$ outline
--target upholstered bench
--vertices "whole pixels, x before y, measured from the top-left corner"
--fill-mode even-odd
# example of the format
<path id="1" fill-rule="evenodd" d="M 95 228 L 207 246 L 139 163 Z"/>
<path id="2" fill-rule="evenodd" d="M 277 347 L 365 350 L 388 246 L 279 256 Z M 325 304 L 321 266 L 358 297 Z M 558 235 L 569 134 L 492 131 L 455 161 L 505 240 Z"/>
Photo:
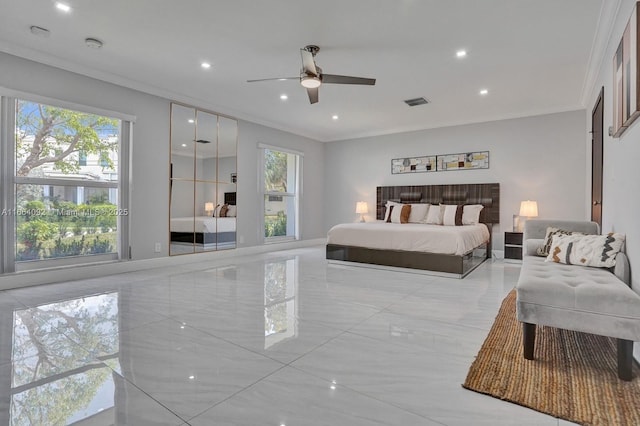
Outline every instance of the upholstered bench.
<path id="1" fill-rule="evenodd" d="M 628 259 L 624 253 L 620 252 L 615 257 L 616 263 L 614 268 L 609 269 L 545 262 L 545 257 L 536 256 L 536 249 L 543 244 L 547 227 L 552 227 L 589 234 L 597 234 L 599 230 L 597 224 L 593 222 L 530 220 L 525 225 L 523 240 L 523 263 L 516 289 L 517 293 L 517 319 L 523 323 L 523 335 L 524 355 L 525 359 L 533 359 L 536 325 L 541 325 L 607 336 L 617 338 L 618 362 L 618 377 L 623 380 L 631 380 L 633 359 L 633 341 L 640 341 L 640 295 L 637 289 L 630 288 L 630 275 Z"/>

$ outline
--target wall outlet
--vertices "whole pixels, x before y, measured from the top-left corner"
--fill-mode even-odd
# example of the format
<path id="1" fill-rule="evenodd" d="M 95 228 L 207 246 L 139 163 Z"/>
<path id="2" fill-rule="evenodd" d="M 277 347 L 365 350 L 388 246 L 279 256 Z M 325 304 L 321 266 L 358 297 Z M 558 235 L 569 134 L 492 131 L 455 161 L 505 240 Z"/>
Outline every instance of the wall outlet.
<path id="1" fill-rule="evenodd" d="M 244 236 L 240 235 L 239 238 L 239 244 L 243 244 L 244 242 Z"/>
<path id="2" fill-rule="evenodd" d="M 156 242 L 154 248 L 155 253 L 160 253 L 161 251 L 161 244 L 160 242 Z"/>

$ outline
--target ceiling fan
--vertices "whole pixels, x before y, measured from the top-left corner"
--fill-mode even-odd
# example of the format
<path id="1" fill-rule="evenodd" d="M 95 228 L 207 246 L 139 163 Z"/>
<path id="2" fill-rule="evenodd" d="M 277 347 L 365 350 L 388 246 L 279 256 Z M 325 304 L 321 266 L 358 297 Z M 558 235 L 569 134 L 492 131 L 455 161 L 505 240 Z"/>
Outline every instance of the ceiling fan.
<path id="1" fill-rule="evenodd" d="M 344 84 L 367 85 L 375 85 L 376 79 L 329 74 L 323 73 L 321 68 L 315 64 L 315 57 L 321 48 L 315 45 L 308 45 L 301 49 L 302 67 L 299 77 L 272 78 L 252 80 L 247 80 L 247 82 L 255 82 L 279 80 L 279 81 L 290 80 L 299 80 L 301 85 L 306 88 L 311 105 L 318 102 L 318 89 L 321 84 Z"/>

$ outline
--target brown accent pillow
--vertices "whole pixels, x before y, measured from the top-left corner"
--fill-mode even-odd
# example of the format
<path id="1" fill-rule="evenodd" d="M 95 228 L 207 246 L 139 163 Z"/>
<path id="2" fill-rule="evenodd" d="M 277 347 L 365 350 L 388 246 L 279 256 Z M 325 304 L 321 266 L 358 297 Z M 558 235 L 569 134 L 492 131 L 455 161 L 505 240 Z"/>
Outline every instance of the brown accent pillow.
<path id="1" fill-rule="evenodd" d="M 220 210 L 219 217 L 226 217 L 228 209 L 228 204 L 224 204 Z"/>
<path id="2" fill-rule="evenodd" d="M 456 210 L 455 219 L 455 225 L 458 226 L 462 226 L 463 224 L 462 219 L 464 207 L 463 205 L 458 205 Z"/>
<path id="3" fill-rule="evenodd" d="M 401 224 L 405 224 L 409 222 L 408 221 L 410 214 L 411 209 L 411 205 L 404 205 L 402 208 L 400 218 L 400 222 Z"/>

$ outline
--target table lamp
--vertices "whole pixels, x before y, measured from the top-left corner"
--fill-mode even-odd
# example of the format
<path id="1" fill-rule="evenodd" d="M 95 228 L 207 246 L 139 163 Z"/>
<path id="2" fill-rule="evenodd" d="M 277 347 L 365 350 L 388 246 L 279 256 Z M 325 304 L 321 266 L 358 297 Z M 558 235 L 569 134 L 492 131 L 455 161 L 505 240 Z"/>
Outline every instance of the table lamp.
<path id="1" fill-rule="evenodd" d="M 364 215 L 368 213 L 368 206 L 366 202 L 357 202 L 356 209 L 356 213 L 361 215 L 361 219 L 360 222 L 365 222 Z"/>

